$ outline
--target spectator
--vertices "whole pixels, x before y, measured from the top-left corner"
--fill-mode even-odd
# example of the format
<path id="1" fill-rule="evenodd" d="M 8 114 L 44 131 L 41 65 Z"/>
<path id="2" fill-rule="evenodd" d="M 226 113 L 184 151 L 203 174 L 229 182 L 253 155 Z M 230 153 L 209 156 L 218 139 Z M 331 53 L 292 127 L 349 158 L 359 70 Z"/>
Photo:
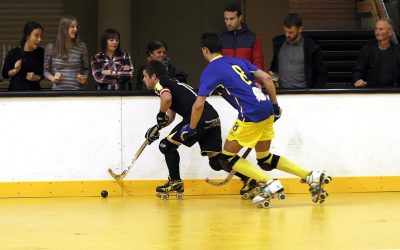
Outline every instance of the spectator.
<path id="1" fill-rule="evenodd" d="M 246 59 L 247 60 L 258 67 L 259 69 L 264 70 L 264 64 L 262 48 L 260 39 L 256 33 L 250 31 L 246 24 L 242 23 L 243 22 L 243 18 L 240 6 L 232 4 L 230 4 L 225 7 L 224 12 L 225 27 L 223 31 L 219 35 L 223 42 L 223 48 L 222 55 Z"/>
<path id="2" fill-rule="evenodd" d="M 29 22 L 24 25 L 23 36 L 19 46 L 9 51 L 5 60 L 2 72 L 3 78 L 11 78 L 8 90 L 11 91 L 32 91 L 41 89 L 40 82 L 43 78 L 43 66 L 44 50 L 39 45 L 42 39 L 43 28 L 38 22 Z"/>
<path id="3" fill-rule="evenodd" d="M 384 18 L 377 21 L 375 25 L 375 39 L 362 48 L 359 54 L 357 62 L 353 70 L 353 82 L 355 87 L 395 87 L 399 86 L 400 80 L 400 50 L 399 45 L 395 44 L 391 41 L 392 36 L 394 36 L 393 26 L 391 20 L 386 18 Z"/>
<path id="4" fill-rule="evenodd" d="M 130 82 L 129 82 L 132 78 L 134 69 L 132 65 L 130 53 L 120 50 L 120 33 L 114 29 L 106 29 L 102 35 L 101 44 L 102 51 L 93 56 L 91 61 L 92 73 L 97 85 L 97 90 L 122 90 L 131 89 Z"/>
<path id="5" fill-rule="evenodd" d="M 47 45 L 45 50 L 44 63 L 44 76 L 53 83 L 52 90 L 80 90 L 85 83 L 87 82 L 89 71 L 88 51 L 85 43 L 79 41 L 78 22 L 76 18 L 71 16 L 65 16 L 60 19 L 56 41 Z"/>
<path id="6" fill-rule="evenodd" d="M 326 71 L 322 57 L 320 46 L 310 38 L 302 33 L 303 31 L 303 23 L 300 15 L 293 13 L 290 14 L 284 19 L 283 24 L 284 34 L 273 38 L 273 59 L 270 68 L 270 74 L 275 74 L 279 75 L 278 83 L 280 88 L 309 88 L 324 87 L 326 79 Z"/>
<path id="7" fill-rule="evenodd" d="M 170 77 L 176 78 L 180 82 L 187 83 L 187 77 L 188 77 L 186 73 L 178 70 L 171 64 L 168 55 L 167 57 L 167 52 L 168 48 L 166 42 L 159 40 L 150 42 L 147 46 L 146 52 L 147 56 L 147 63 L 154 60 L 161 62 L 165 65 Z M 139 69 L 137 80 L 137 89 L 146 89 L 145 83 L 143 81 L 143 71 L 147 65 L 142 65 Z"/>

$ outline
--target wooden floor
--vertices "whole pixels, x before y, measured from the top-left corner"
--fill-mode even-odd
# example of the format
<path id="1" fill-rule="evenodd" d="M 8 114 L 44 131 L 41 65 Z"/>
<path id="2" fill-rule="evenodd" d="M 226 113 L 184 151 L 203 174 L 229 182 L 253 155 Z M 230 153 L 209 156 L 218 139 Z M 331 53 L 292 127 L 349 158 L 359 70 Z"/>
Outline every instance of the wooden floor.
<path id="1" fill-rule="evenodd" d="M 400 227 L 400 192 L 388 193 L 336 193 L 331 195 L 324 205 L 313 204 L 307 194 L 289 194 L 286 201 L 273 200 L 272 207 L 268 209 L 258 209 L 248 201 L 241 200 L 239 196 L 228 195 L 200 196 L 187 196 L 181 201 L 173 199 L 166 201 L 150 196 L 135 197 L 91 198 L 58 198 L 0 199 L 0 249 L 157 249 L 297 249 L 400 249 L 400 240 L 398 231 Z"/>

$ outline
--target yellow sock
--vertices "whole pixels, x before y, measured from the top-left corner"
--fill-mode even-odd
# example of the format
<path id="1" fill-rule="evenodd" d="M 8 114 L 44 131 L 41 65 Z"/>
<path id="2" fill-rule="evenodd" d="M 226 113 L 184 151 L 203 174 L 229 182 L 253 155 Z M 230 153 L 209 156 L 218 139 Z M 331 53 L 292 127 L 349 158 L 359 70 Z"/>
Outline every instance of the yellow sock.
<path id="1" fill-rule="evenodd" d="M 248 177 L 257 181 L 258 182 L 266 182 L 271 179 L 265 173 L 258 169 L 253 166 L 250 162 L 243 158 L 239 158 L 237 162 L 233 165 L 232 169 Z M 233 157 L 230 160 L 237 154 L 223 150 L 222 153 Z"/>
<path id="2" fill-rule="evenodd" d="M 256 168 L 248 161 L 246 159 L 240 158 L 233 166 L 233 170 L 249 177 L 252 179 L 256 180 L 258 182 L 266 182 L 271 179 L 265 173 L 260 170 Z"/>
<path id="3" fill-rule="evenodd" d="M 311 171 L 303 168 L 293 162 L 282 156 L 281 155 L 277 164 L 276 169 L 295 175 L 305 180 Z M 266 157 L 270 154 L 269 151 L 265 151 L 267 152 L 257 152 L 257 159 L 262 159 Z M 271 164 L 272 160 L 272 154 L 271 156 L 266 162 L 270 164 Z"/>

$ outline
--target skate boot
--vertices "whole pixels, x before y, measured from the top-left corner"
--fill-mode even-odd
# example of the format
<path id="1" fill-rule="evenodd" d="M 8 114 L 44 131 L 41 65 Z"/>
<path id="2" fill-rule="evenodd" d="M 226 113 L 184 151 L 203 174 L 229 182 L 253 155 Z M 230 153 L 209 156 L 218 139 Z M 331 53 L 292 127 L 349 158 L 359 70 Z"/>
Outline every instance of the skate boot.
<path id="1" fill-rule="evenodd" d="M 244 184 L 240 191 L 241 196 L 243 200 L 253 199 L 256 195 L 260 194 L 260 187 L 254 179 L 248 179 L 244 181 L 243 180 Z"/>
<path id="2" fill-rule="evenodd" d="M 270 200 L 275 197 L 277 197 L 282 200 L 286 199 L 286 195 L 285 195 L 283 187 L 280 181 L 276 179 L 273 179 L 268 181 L 265 185 L 260 187 L 260 189 L 261 193 L 253 198 L 253 200 L 252 200 L 255 205 L 256 203 L 258 207 L 267 208 L 270 206 Z"/>
<path id="3" fill-rule="evenodd" d="M 164 185 L 156 187 L 157 197 L 161 198 L 165 200 L 169 199 L 169 193 L 174 192 L 176 193 L 176 198 L 179 199 L 183 199 L 184 185 L 183 181 L 181 180 L 171 180 L 169 176 L 168 179 Z"/>
<path id="4" fill-rule="evenodd" d="M 324 190 L 324 186 L 325 184 L 329 184 L 332 180 L 331 176 L 327 176 L 324 172 L 316 171 L 312 171 L 307 177 L 305 181 L 303 179 L 303 182 L 305 182 L 310 186 L 309 190 L 311 194 L 312 200 L 314 203 L 318 203 L 322 204 L 328 196 L 328 192 Z"/>

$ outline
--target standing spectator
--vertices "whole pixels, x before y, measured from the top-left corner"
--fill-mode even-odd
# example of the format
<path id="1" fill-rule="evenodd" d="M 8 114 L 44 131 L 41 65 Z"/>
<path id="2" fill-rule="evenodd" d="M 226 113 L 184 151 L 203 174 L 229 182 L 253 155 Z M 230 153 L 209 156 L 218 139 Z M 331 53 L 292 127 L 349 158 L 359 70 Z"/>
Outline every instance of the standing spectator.
<path id="1" fill-rule="evenodd" d="M 264 70 L 264 65 L 263 54 L 260 37 L 255 33 L 250 31 L 246 24 L 243 23 L 243 18 L 240 6 L 232 4 L 230 4 L 225 7 L 224 11 L 225 29 L 219 35 L 223 42 L 223 48 L 222 55 L 246 59 L 247 60 L 258 67 L 259 69 Z"/>
<path id="2" fill-rule="evenodd" d="M 273 38 L 273 59 L 270 68 L 270 73 L 279 75 L 278 83 L 280 88 L 307 88 L 324 87 L 326 79 L 326 69 L 322 58 L 321 49 L 319 45 L 306 35 L 302 34 L 303 30 L 303 22 L 300 15 L 292 13 L 285 18 L 283 22 L 284 35 L 281 35 Z"/>
<path id="3" fill-rule="evenodd" d="M 154 60 L 158 61 L 163 63 L 167 70 L 170 77 L 176 78 L 180 82 L 187 83 L 187 75 L 185 72 L 177 70 L 170 62 L 170 60 L 166 53 L 168 49 L 167 44 L 163 41 L 159 40 L 150 42 L 147 46 L 146 52 L 147 56 L 147 63 Z M 143 80 L 143 71 L 147 65 L 142 65 L 139 69 L 138 73 L 137 82 L 137 89 L 147 89 Z"/>
<path id="4" fill-rule="evenodd" d="M 43 66 L 44 50 L 39 45 L 42 39 L 43 28 L 38 22 L 29 22 L 24 25 L 23 36 L 19 46 L 9 51 L 5 60 L 2 72 L 3 78 L 11 78 L 8 90 L 11 91 L 28 91 L 39 90 L 41 89 L 40 82 L 43 78 Z"/>
<path id="5" fill-rule="evenodd" d="M 129 82 L 132 78 L 134 69 L 132 65 L 130 53 L 120 50 L 120 33 L 114 29 L 106 29 L 102 36 L 101 43 L 102 51 L 93 56 L 91 61 L 92 73 L 97 85 L 97 90 L 121 90 L 132 89 Z"/>
<path id="6" fill-rule="evenodd" d="M 359 53 L 358 60 L 353 70 L 353 81 L 355 87 L 397 87 L 400 83 L 400 49 L 399 45 L 393 43 L 391 39 L 394 34 L 393 27 L 391 20 L 386 18 L 384 18 L 377 21 L 375 25 L 375 39 L 363 47 Z"/>
<path id="7" fill-rule="evenodd" d="M 83 84 L 87 82 L 89 71 L 88 51 L 85 43 L 79 41 L 78 26 L 78 22 L 76 18 L 71 16 L 66 16 L 61 18 L 59 24 L 57 37 L 55 42 L 47 45 L 45 50 L 44 63 L 44 76 L 53 83 L 52 90 L 80 90 Z"/>

